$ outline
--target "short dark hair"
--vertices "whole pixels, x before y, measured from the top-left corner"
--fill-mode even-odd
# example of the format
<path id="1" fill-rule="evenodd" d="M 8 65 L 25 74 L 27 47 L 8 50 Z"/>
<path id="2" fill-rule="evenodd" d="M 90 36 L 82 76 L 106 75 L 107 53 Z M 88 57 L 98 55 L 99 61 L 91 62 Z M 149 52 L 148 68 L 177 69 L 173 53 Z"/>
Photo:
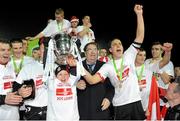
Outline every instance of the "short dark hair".
<path id="1" fill-rule="evenodd" d="M 85 15 L 81 18 L 84 19 L 86 17 L 90 17 L 90 15 Z"/>
<path id="2" fill-rule="evenodd" d="M 22 41 L 28 41 L 28 39 L 26 38 L 21 38 Z"/>
<path id="3" fill-rule="evenodd" d="M 98 44 L 95 42 L 91 42 L 87 44 L 86 44 L 84 48 L 84 52 L 87 51 L 87 47 L 90 45 L 95 45 L 97 48 L 98 50 Z"/>
<path id="4" fill-rule="evenodd" d="M 32 52 L 36 50 L 40 50 L 40 47 L 34 47 L 32 50 Z"/>
<path id="5" fill-rule="evenodd" d="M 10 41 L 6 39 L 0 39 L 0 43 L 9 44 L 10 44 Z"/>
<path id="6" fill-rule="evenodd" d="M 12 48 L 12 43 L 23 43 L 21 38 L 14 38 L 10 40 L 10 44 Z"/>
<path id="7" fill-rule="evenodd" d="M 141 52 L 146 50 L 143 48 L 139 48 L 139 52 L 140 50 Z"/>
<path id="8" fill-rule="evenodd" d="M 155 42 L 154 43 L 153 41 L 152 46 L 155 45 L 162 45 L 162 43 L 158 41 Z"/>
<path id="9" fill-rule="evenodd" d="M 112 42 L 115 40 L 120 40 L 121 44 L 122 43 L 120 39 L 118 38 L 112 38 L 108 43 L 108 49 L 112 48 L 111 47 Z"/>

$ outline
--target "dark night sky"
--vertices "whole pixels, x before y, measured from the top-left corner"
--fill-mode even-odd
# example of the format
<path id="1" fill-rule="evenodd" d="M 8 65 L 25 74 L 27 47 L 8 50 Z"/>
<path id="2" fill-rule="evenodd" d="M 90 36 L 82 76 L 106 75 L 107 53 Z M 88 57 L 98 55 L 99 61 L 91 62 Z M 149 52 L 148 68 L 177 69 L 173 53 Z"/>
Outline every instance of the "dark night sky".
<path id="1" fill-rule="evenodd" d="M 48 2 L 44 1 L 39 1 L 41 5 L 36 2 L 38 1 L 23 1 L 9 4 L 10 1 L 6 1 L 0 9 L 0 38 L 5 38 L 10 39 L 16 37 L 34 36 L 45 28 L 48 18 L 54 18 L 54 13 L 55 9 L 60 7 L 64 9 L 65 13 L 65 18 L 68 19 L 73 15 L 79 16 L 80 20 L 83 15 L 90 15 L 92 24 L 93 25 L 92 29 L 94 30 L 96 38 L 99 43 L 102 43 L 101 46 L 106 47 L 106 43 L 111 39 L 116 37 L 120 38 L 123 43 L 126 49 L 133 40 L 135 36 L 136 24 L 136 18 L 133 9 L 134 3 L 138 2 L 143 4 L 144 8 L 145 32 L 145 38 L 143 46 L 148 52 L 146 57 L 150 57 L 150 46 L 153 41 L 167 42 L 173 42 L 174 46 L 172 53 L 172 60 L 175 65 L 179 65 L 178 52 L 180 52 L 179 44 L 180 46 L 180 36 L 178 36 L 179 22 L 180 15 L 178 12 L 178 1 L 172 0 L 112 0 L 100 1 L 90 0 L 68 0 L 62 0 L 54 1 L 52 0 Z M 79 5 L 83 3 L 85 5 Z"/>

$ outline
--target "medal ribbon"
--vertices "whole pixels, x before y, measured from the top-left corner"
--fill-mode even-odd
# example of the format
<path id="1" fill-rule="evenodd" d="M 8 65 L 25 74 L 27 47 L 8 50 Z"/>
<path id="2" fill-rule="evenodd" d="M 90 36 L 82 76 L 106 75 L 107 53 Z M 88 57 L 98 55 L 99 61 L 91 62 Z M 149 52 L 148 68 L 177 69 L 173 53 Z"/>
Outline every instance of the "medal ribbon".
<path id="1" fill-rule="evenodd" d="M 144 65 L 145 64 L 141 65 L 141 69 L 139 73 L 137 71 L 136 69 L 136 74 L 138 78 L 138 81 L 141 81 L 143 72 L 144 70 Z"/>
<path id="2" fill-rule="evenodd" d="M 12 57 L 14 69 L 15 69 L 15 73 L 18 74 L 22 68 L 24 60 L 24 55 L 21 59 L 21 61 L 19 67 L 17 67 L 17 65 L 15 61 L 15 59 L 16 58 Z"/>
<path id="3" fill-rule="evenodd" d="M 119 80 L 122 80 L 122 74 L 124 69 L 123 66 L 123 60 L 124 62 L 123 57 L 120 64 L 120 71 L 118 70 L 114 59 L 113 57 L 113 62 L 114 68 L 118 77 Z"/>
<path id="4" fill-rule="evenodd" d="M 57 21 L 57 26 L 60 33 L 62 31 L 63 23 L 63 22 L 58 23 Z"/>

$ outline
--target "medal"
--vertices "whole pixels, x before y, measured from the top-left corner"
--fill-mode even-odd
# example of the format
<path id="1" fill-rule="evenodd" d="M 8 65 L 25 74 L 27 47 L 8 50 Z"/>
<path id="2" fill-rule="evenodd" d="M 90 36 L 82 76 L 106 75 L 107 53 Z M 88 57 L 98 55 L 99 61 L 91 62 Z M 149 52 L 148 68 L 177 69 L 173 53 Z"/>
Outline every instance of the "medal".
<path id="1" fill-rule="evenodd" d="M 123 64 L 123 59 L 122 57 L 120 65 L 120 69 L 119 71 L 116 65 L 114 58 L 113 61 L 114 68 L 116 72 L 118 80 L 118 88 L 121 88 L 122 86 L 122 82 L 123 84 L 122 77 L 123 79 L 122 74 L 124 69 Z"/>
<path id="2" fill-rule="evenodd" d="M 118 88 L 121 88 L 122 86 L 123 81 L 121 81 L 119 75 L 117 75 L 118 81 Z"/>

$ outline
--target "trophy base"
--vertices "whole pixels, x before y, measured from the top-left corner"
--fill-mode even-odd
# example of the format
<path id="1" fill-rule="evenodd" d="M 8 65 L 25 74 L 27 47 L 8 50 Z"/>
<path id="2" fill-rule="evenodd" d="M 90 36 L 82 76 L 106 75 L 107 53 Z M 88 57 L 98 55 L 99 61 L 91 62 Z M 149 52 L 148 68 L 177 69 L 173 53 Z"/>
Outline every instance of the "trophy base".
<path id="1" fill-rule="evenodd" d="M 66 58 L 67 58 L 67 54 L 62 55 L 58 56 L 55 62 L 59 65 L 67 65 Z"/>

